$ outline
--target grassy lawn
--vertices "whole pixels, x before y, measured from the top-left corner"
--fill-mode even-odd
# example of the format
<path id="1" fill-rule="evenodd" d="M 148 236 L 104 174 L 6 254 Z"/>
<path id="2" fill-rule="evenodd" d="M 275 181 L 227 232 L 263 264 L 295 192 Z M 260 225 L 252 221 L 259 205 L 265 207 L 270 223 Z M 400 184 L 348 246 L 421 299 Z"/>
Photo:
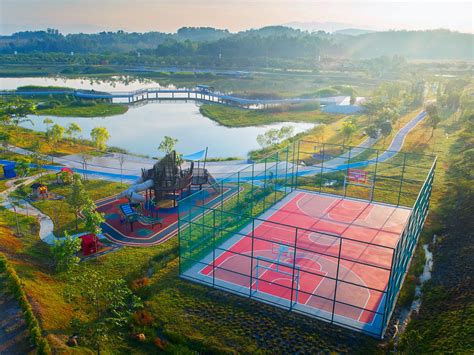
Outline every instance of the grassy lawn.
<path id="1" fill-rule="evenodd" d="M 102 103 L 98 103 L 93 106 L 80 107 L 63 105 L 48 109 L 41 109 L 37 110 L 37 115 L 47 115 L 63 117 L 103 117 L 108 116 L 119 115 L 124 113 L 128 111 L 128 106 L 123 104 Z"/>
<path id="2" fill-rule="evenodd" d="M 8 188 L 6 184 L 8 182 L 5 180 L 0 180 L 0 192 L 2 192 L 6 190 Z"/>
<path id="3" fill-rule="evenodd" d="M 263 110 L 252 110 L 220 105 L 213 105 L 208 104 L 200 106 L 200 113 L 222 125 L 229 127 L 242 127 L 264 125 L 281 122 L 298 122 L 321 123 L 330 123 L 342 117 L 338 115 L 325 114 L 318 110 L 302 111 L 270 112 Z"/>
<path id="4" fill-rule="evenodd" d="M 71 96 L 61 95 L 51 95 L 48 97 L 34 97 L 25 99 L 36 104 L 37 115 L 47 115 L 65 117 L 101 117 L 124 114 L 128 109 L 128 106 L 124 104 L 116 104 L 102 100 L 78 100 Z M 53 86 L 38 86 L 30 85 L 28 86 L 19 87 L 18 90 L 27 91 L 38 91 L 45 90 L 49 91 L 72 90 L 73 88 Z"/>
<path id="5" fill-rule="evenodd" d="M 66 230 L 71 233 L 76 233 L 75 226 L 75 214 L 70 210 L 69 206 L 65 200 L 42 200 L 33 202 L 33 205 L 52 218 L 55 225 L 55 234 L 62 236 Z M 101 199 L 121 192 L 127 186 L 119 183 L 107 182 L 99 180 L 88 180 L 84 182 L 84 186 L 93 200 Z M 62 196 L 67 197 L 71 188 L 66 185 L 59 185 L 55 183 L 56 179 L 56 174 L 50 174 L 42 177 L 41 181 L 47 185 L 49 191 Z M 80 220 L 77 233 L 84 231 L 84 225 Z M 29 191 L 29 187 L 25 187 L 25 191 Z"/>
<path id="6" fill-rule="evenodd" d="M 50 146 L 49 146 L 44 132 L 39 132 L 24 128 L 19 127 L 17 128 L 2 126 L 0 126 L 0 133 L 7 132 L 11 135 L 10 143 L 18 147 L 33 151 L 35 148 L 35 144 L 39 144 L 39 153 L 44 154 L 51 155 L 52 151 Z M 84 142 L 73 143 L 64 139 L 58 143 L 53 155 L 60 156 L 85 152 L 92 152 L 94 148 L 91 143 L 87 144 Z"/>

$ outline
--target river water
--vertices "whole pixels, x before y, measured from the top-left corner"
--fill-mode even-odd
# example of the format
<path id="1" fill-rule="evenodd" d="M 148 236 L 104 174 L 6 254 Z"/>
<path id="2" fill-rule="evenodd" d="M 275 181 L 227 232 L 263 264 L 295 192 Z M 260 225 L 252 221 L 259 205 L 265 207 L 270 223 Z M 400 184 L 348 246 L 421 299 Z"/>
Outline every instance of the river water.
<path id="1" fill-rule="evenodd" d="M 293 126 L 295 134 L 312 128 L 315 124 L 305 123 L 282 123 L 263 126 L 236 128 L 230 128 L 222 126 L 200 114 L 198 106 L 193 102 L 154 102 L 139 106 L 131 106 L 125 114 L 115 116 L 87 118 L 75 117 L 50 117 L 53 121 L 65 126 L 72 122 L 79 124 L 83 130 L 82 136 L 89 139 L 89 133 L 92 128 L 99 126 L 107 128 L 111 136 L 108 144 L 125 149 L 133 153 L 156 156 L 158 152 L 157 148 L 164 136 L 171 136 L 178 139 L 177 150 L 182 153 L 187 154 L 209 147 L 209 157 L 245 157 L 248 152 L 259 147 L 256 141 L 257 136 L 272 128 L 280 128 L 284 126 Z M 65 86 L 78 89 L 93 89 L 97 91 L 130 91 L 148 87 L 160 87 L 159 83 L 145 79 L 135 80 L 127 77 L 115 78 L 118 80 L 99 80 L 41 77 L 33 78 L 0 78 L 0 90 L 11 90 L 24 85 L 59 86 Z M 32 116 L 33 125 L 26 123 L 22 126 L 36 130 L 43 131 L 47 128 L 43 123 L 45 116 Z"/>

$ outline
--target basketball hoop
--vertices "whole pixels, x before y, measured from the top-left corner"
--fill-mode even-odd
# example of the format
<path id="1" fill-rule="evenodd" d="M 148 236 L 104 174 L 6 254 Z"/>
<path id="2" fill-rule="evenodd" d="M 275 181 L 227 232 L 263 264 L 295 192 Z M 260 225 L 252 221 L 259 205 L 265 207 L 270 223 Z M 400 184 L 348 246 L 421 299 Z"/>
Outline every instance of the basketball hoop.
<path id="1" fill-rule="evenodd" d="M 369 172 L 365 170 L 347 168 L 347 175 L 344 176 L 344 196 L 346 196 L 347 188 L 348 185 L 352 185 L 357 186 L 368 188 L 370 189 L 370 193 L 369 197 L 371 201 L 373 197 L 374 187 L 374 181 L 369 178 Z"/>

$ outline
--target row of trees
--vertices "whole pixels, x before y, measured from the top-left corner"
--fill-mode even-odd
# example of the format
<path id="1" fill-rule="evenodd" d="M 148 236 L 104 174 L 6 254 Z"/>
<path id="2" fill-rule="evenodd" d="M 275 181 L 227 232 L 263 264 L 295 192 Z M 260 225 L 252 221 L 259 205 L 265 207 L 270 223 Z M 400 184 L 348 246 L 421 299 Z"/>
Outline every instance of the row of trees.
<path id="1" fill-rule="evenodd" d="M 409 58 L 438 59 L 471 59 L 472 35 L 440 30 L 430 31 L 389 31 L 352 36 L 326 33 L 322 31 L 311 33 L 281 26 L 271 26 L 232 34 L 226 31 L 209 28 L 182 28 L 175 34 L 154 32 L 142 33 L 129 33 L 122 31 L 91 34 L 70 34 L 66 35 L 42 31 L 21 32 L 1 37 L 0 53 L 14 53 L 14 51 L 26 53 L 39 52 L 63 52 L 73 56 L 77 53 L 134 53 L 137 57 L 137 52 L 150 53 L 162 57 L 188 57 L 198 56 L 218 58 L 220 55 L 240 60 L 246 57 L 292 58 L 313 58 L 321 54 L 328 56 L 343 56 L 357 58 L 365 58 L 403 56 Z M 403 62 L 395 61 L 393 68 Z"/>
<path id="2" fill-rule="evenodd" d="M 76 123 L 71 123 L 66 127 L 54 123 L 51 119 L 46 118 L 42 121 L 46 126 L 46 135 L 47 141 L 51 148 L 53 154 L 57 147 L 58 143 L 62 141 L 66 135 L 70 141 L 73 142 L 77 141 L 78 136 L 82 131 L 81 127 Z M 106 149 L 106 142 L 110 139 L 110 135 L 108 131 L 105 127 L 96 127 L 91 130 L 90 135 L 91 139 L 95 146 L 98 150 L 103 151 Z"/>

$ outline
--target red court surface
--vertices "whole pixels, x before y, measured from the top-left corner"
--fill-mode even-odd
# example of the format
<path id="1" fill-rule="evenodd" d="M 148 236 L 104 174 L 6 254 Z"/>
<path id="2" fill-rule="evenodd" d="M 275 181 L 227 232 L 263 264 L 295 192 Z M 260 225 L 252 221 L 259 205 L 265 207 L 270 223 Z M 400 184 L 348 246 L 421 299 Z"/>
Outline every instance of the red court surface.
<path id="1" fill-rule="evenodd" d="M 211 277 L 215 284 L 240 293 L 252 293 L 252 297 L 338 322 L 353 327 L 376 331 L 382 324 L 381 314 L 384 301 L 384 294 L 389 280 L 393 251 L 410 215 L 410 209 L 329 195 L 298 191 L 294 191 L 262 215 L 260 223 L 256 222 L 252 239 L 251 226 L 246 228 L 216 249 L 214 261 L 212 255 L 203 259 L 199 270 L 194 269 L 192 277 L 208 282 Z"/>

